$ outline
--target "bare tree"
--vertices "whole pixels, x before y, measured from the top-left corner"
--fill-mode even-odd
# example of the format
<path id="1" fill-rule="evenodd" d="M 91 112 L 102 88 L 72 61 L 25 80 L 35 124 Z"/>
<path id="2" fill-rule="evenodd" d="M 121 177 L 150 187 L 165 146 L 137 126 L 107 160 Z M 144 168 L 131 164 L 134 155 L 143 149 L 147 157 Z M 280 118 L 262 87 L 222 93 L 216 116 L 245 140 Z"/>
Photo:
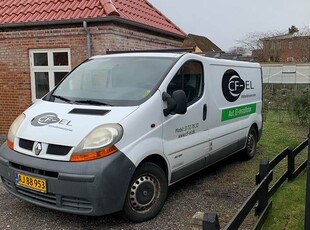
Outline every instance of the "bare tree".
<path id="1" fill-rule="evenodd" d="M 241 45 L 240 46 L 248 50 L 258 50 L 263 49 L 263 39 L 272 37 L 284 35 L 285 33 L 285 31 L 275 31 L 271 32 L 253 32 L 246 35 L 245 36 L 245 37 L 240 40 L 237 40 L 237 43 Z"/>
<path id="2" fill-rule="evenodd" d="M 295 26 L 291 26 L 288 30 L 284 31 L 258 32 L 254 32 L 247 34 L 244 38 L 237 41 L 240 46 L 247 50 L 251 50 L 253 55 L 256 56 L 258 61 L 265 62 L 273 61 L 277 62 L 280 61 L 284 62 L 287 61 L 287 58 L 283 56 L 282 51 L 288 46 L 288 42 L 294 43 L 293 47 L 296 57 L 293 58 L 295 62 L 310 62 L 310 27 L 304 27 L 299 29 Z"/>
<path id="3" fill-rule="evenodd" d="M 251 51 L 246 49 L 243 47 L 236 46 L 234 47 L 233 47 L 229 49 L 229 53 L 240 55 L 248 55 Z"/>

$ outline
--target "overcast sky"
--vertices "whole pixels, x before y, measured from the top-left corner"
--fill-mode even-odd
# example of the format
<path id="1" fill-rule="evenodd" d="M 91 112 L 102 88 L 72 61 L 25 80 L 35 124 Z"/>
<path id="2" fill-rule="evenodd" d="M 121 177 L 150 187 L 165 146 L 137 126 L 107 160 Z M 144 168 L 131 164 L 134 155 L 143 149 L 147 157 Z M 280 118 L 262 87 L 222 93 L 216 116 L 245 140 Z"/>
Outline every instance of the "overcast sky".
<path id="1" fill-rule="evenodd" d="M 240 0 L 218 0 L 214 1 L 208 0 L 147 0 L 185 32 L 205 36 L 217 45 L 223 50 L 227 51 L 232 47 L 238 45 L 236 41 L 242 39 L 247 34 L 254 32 L 269 32 L 283 30 L 287 30 L 291 25 L 295 25 L 298 29 L 306 26 L 310 27 L 310 0 L 262 0 L 258 1 Z"/>

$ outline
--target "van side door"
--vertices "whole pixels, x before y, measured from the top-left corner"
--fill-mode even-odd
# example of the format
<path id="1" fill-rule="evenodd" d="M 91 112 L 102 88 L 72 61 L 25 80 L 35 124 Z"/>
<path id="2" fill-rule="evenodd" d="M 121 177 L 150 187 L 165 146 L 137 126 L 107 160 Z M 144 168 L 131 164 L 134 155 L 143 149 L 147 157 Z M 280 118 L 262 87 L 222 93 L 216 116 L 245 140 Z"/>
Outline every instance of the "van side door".
<path id="1" fill-rule="evenodd" d="M 170 95 L 177 90 L 182 90 L 185 92 L 187 103 L 187 110 L 185 114 L 170 114 L 166 116 L 163 113 L 163 139 L 164 151 L 169 161 L 172 173 L 170 182 L 172 183 L 185 177 L 205 167 L 206 163 L 206 154 L 208 137 L 206 129 L 206 106 L 204 88 L 204 80 L 203 65 L 200 61 L 191 60 L 184 63 L 167 85 L 166 92 Z M 163 109 L 167 106 L 163 100 Z"/>

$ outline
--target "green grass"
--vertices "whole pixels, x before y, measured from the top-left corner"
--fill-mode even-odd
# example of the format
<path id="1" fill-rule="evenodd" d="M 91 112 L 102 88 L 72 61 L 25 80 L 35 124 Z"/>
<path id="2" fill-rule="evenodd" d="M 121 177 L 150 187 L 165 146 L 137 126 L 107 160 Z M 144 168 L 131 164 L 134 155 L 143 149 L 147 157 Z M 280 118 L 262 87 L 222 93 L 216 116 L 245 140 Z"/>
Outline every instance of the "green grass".
<path id="1" fill-rule="evenodd" d="M 307 174 L 305 171 L 297 177 L 294 181 L 285 183 L 274 195 L 272 198 L 272 206 L 262 229 L 267 230 L 271 229 L 274 230 L 300 230 L 304 229 L 305 202 L 306 196 L 306 178 Z"/>
<path id="2" fill-rule="evenodd" d="M 273 230 L 292 230 L 303 229 L 304 221 L 305 200 L 306 190 L 305 191 L 306 183 L 306 173 L 305 171 L 292 182 L 287 182 L 276 192 L 272 198 L 272 205 L 267 219 L 263 227 L 264 230 L 272 229 Z M 295 147 L 302 141 L 306 139 L 308 131 L 308 127 L 296 125 L 289 122 L 288 120 L 279 122 L 278 118 L 278 114 L 271 114 L 266 115 L 267 119 L 264 124 L 264 130 L 262 138 L 258 146 L 258 157 L 262 158 L 263 157 L 271 160 L 275 155 L 287 146 L 291 146 Z M 287 168 L 287 161 L 285 158 L 274 170 L 274 182 Z M 296 166 L 298 165 L 307 158 L 307 150 L 304 150 L 296 159 Z"/>

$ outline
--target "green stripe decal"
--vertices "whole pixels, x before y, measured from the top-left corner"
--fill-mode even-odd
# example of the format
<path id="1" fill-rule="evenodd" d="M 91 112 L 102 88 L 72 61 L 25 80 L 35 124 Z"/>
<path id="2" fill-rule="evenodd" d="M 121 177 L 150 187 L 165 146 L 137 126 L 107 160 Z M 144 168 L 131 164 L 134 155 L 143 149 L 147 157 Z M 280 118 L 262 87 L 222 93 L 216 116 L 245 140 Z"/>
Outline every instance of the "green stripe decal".
<path id="1" fill-rule="evenodd" d="M 237 118 L 244 116 L 246 116 L 250 114 L 256 113 L 256 103 L 251 104 L 242 106 L 233 107 L 225 109 L 222 110 L 222 116 L 221 120 L 222 122 L 225 121 Z"/>

